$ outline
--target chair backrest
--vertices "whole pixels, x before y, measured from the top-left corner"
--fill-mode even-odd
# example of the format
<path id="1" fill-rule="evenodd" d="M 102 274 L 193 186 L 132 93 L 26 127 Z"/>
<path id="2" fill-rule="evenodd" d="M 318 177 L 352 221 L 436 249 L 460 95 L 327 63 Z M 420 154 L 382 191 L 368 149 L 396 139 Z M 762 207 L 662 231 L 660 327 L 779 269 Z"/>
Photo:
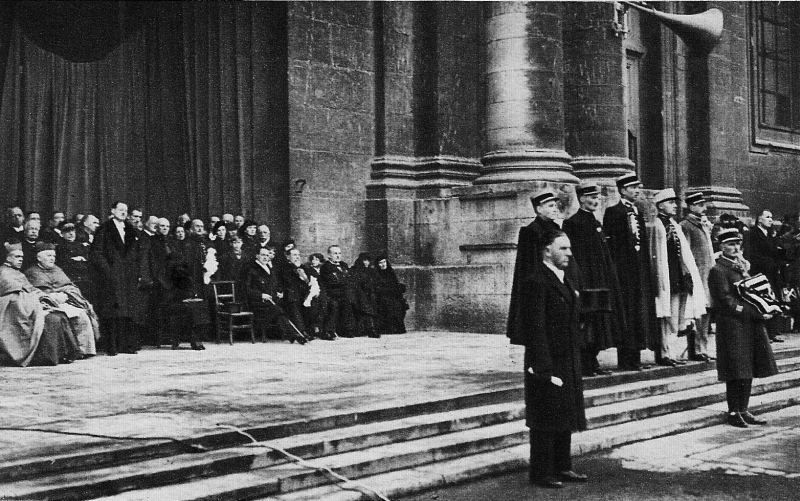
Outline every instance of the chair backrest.
<path id="1" fill-rule="evenodd" d="M 235 281 L 211 281 L 215 304 L 219 306 L 222 304 L 236 301 Z"/>

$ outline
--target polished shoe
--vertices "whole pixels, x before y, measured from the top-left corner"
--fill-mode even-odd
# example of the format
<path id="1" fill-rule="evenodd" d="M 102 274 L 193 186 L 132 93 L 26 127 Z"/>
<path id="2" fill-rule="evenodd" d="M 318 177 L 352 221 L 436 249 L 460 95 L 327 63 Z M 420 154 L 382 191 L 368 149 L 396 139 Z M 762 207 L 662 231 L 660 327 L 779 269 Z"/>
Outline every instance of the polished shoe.
<path id="1" fill-rule="evenodd" d="M 618 369 L 621 371 L 630 371 L 639 372 L 643 371 L 643 367 L 640 365 L 620 365 Z"/>
<path id="2" fill-rule="evenodd" d="M 191 347 L 192 350 L 198 350 L 196 351 L 204 350 L 205 348 L 203 345 L 198 343 L 199 344 L 192 344 Z"/>
<path id="3" fill-rule="evenodd" d="M 583 474 L 577 473 L 571 470 L 560 472 L 557 475 L 557 479 L 563 482 L 583 483 L 588 481 L 587 475 Z"/>
<path id="4" fill-rule="evenodd" d="M 670 367 L 675 367 L 678 365 L 677 362 L 671 359 L 667 358 L 663 358 L 657 362 L 657 365 L 665 366 Z"/>
<path id="5" fill-rule="evenodd" d="M 688 360 L 702 362 L 706 362 L 710 361 L 710 359 L 707 355 L 703 354 L 695 354 L 697 355 L 690 356 Z"/>
<path id="6" fill-rule="evenodd" d="M 595 375 L 603 376 L 612 375 L 613 373 L 611 370 L 599 368 L 594 370 Z M 641 368 L 638 369 L 641 370 Z"/>
<path id="7" fill-rule="evenodd" d="M 179 345 L 177 344 L 173 344 L 171 347 L 172 350 L 177 350 L 179 349 Z"/>
<path id="8" fill-rule="evenodd" d="M 727 419 L 727 423 L 732 426 L 740 428 L 748 428 L 748 424 L 746 422 L 743 418 L 741 414 L 737 413 L 729 413 Z"/>
<path id="9" fill-rule="evenodd" d="M 590 377 L 595 377 L 597 374 L 593 372 L 590 372 L 586 371 L 582 373 L 582 376 L 585 377 L 589 378 Z"/>
<path id="10" fill-rule="evenodd" d="M 564 487 L 563 483 L 551 477 L 546 477 L 542 478 L 531 478 L 529 482 L 540 487 L 555 489 L 559 489 Z"/>
<path id="11" fill-rule="evenodd" d="M 762 420 L 757 418 L 748 411 L 740 413 L 742 419 L 749 425 L 766 425 L 768 421 Z"/>
<path id="12" fill-rule="evenodd" d="M 781 343 L 785 342 L 785 340 L 781 338 L 777 337 L 775 337 L 770 339 L 770 342 L 775 343 Z"/>

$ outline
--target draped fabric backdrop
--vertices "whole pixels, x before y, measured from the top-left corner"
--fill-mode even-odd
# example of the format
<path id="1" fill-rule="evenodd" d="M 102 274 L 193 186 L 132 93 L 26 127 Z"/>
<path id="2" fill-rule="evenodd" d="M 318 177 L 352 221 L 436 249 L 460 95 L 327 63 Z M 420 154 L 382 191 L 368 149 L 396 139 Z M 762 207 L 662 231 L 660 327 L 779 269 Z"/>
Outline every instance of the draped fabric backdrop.
<path id="1" fill-rule="evenodd" d="M 198 217 L 240 211 L 276 226 L 278 235 L 288 230 L 288 151 L 286 59 L 286 6 L 282 3 L 148 3 L 36 2 L 2 9 L 0 16 L 0 163 L 4 189 L 0 190 L 0 205 L 20 204 L 28 210 L 107 213 L 112 200 L 121 199 L 143 207 L 146 212 L 172 217 L 185 210 Z M 74 27 L 72 34 L 56 29 L 48 39 L 54 16 L 59 27 Z M 95 28 L 99 33 L 85 34 Z"/>

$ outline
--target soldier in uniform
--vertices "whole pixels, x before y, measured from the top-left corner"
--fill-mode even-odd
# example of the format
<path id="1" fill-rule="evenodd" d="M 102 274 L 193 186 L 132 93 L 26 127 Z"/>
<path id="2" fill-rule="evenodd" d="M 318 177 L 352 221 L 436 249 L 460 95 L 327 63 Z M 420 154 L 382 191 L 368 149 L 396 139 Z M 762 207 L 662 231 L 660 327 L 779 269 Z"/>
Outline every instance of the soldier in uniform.
<path id="1" fill-rule="evenodd" d="M 655 299 L 656 315 L 660 321 L 661 339 L 659 345 L 660 350 L 656 354 L 656 361 L 659 365 L 670 366 L 681 365 L 686 363 L 679 359 L 686 348 L 686 342 L 679 342 L 679 332 L 706 313 L 708 302 L 704 287 L 688 242 L 681 228 L 674 218 L 677 213 L 678 198 L 673 188 L 658 191 L 653 200 L 658 211 L 650 237 L 650 249 L 656 285 L 656 295 Z"/>
<path id="2" fill-rule="evenodd" d="M 686 195 L 685 200 L 688 210 L 680 225 L 687 240 L 699 272 L 707 297 L 709 296 L 708 285 L 708 275 L 714 264 L 714 252 L 710 232 L 702 222 L 702 218 L 706 211 L 706 202 L 702 192 L 694 192 Z M 696 319 L 694 327 L 686 332 L 688 345 L 689 359 L 696 361 L 710 361 L 707 347 L 710 324 L 710 315 L 706 312 Z"/>
<path id="3" fill-rule="evenodd" d="M 560 211 L 557 198 L 551 191 L 543 191 L 530 199 L 537 217 L 530 224 L 520 229 L 515 267 L 512 284 L 512 288 L 507 329 L 507 334 L 513 343 L 517 336 L 519 327 L 516 323 L 518 319 L 519 297 L 518 291 L 520 280 L 528 275 L 540 266 L 541 238 L 545 232 L 550 231 L 561 230 L 560 225 L 556 222 L 560 215 Z M 568 273 L 578 287 L 578 277 L 577 266 L 570 261 Z"/>
<path id="4" fill-rule="evenodd" d="M 760 312 L 737 295 L 735 283 L 747 277 L 750 264 L 742 257 L 742 235 L 734 228 L 720 230 L 718 238 L 722 253 L 709 273 L 709 288 L 711 296 L 712 310 L 717 327 L 716 342 L 718 380 L 725 381 L 728 407 L 727 424 L 745 429 L 749 425 L 762 425 L 767 423 L 751 414 L 748 409 L 753 377 L 770 377 L 778 372 L 764 324 L 773 317 Z"/>
<path id="5" fill-rule="evenodd" d="M 620 284 L 621 300 L 626 323 L 617 346 L 619 368 L 625 370 L 642 370 L 640 350 L 647 348 L 654 349 L 657 345 L 658 333 L 654 309 L 654 296 L 651 279 L 650 260 L 647 248 L 647 232 L 644 218 L 635 204 L 641 192 L 641 183 L 634 172 L 619 177 L 616 182 L 621 198 L 619 203 L 606 209 L 602 228 L 607 236 L 610 250 Z"/>
<path id="6" fill-rule="evenodd" d="M 525 365 L 526 422 L 530 430 L 530 463 L 529 478 L 532 483 L 546 488 L 561 488 L 564 482 L 586 482 L 587 477 L 572 470 L 570 452 L 572 432 L 586 429 L 580 358 L 581 335 L 578 328 L 579 316 L 578 293 L 566 272 L 571 256 L 569 239 L 561 230 L 547 230 L 540 236 L 541 252 L 536 270 L 519 279 L 519 329 L 515 343 L 525 345 Z"/>
<path id="7" fill-rule="evenodd" d="M 581 272 L 581 284 L 584 289 L 603 289 L 607 291 L 610 302 L 611 312 L 581 312 L 581 322 L 584 327 L 584 343 L 582 351 L 582 367 L 584 376 L 606 375 L 612 372 L 600 368 L 597 358 L 598 352 L 618 345 L 621 333 L 625 331 L 625 318 L 620 296 L 619 285 L 605 234 L 600 223 L 594 215 L 600 204 L 600 186 L 593 184 L 578 187 L 576 191 L 580 205 L 579 210 L 571 217 L 565 221 L 563 227 L 571 242 L 574 259 Z"/>

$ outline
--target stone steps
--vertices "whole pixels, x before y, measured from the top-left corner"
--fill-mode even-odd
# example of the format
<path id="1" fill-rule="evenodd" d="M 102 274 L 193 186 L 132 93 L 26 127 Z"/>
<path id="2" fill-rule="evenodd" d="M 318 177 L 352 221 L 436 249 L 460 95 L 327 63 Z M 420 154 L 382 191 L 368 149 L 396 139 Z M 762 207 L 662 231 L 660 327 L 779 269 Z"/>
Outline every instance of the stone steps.
<path id="1" fill-rule="evenodd" d="M 523 419 L 524 406 L 520 398 L 507 401 L 518 389 L 497 391 L 498 403 L 489 405 L 469 405 L 491 401 L 491 395 L 466 396 L 455 401 L 432 402 L 427 406 L 417 404 L 394 410 L 401 416 L 406 412 L 409 416 L 347 426 L 358 419 L 352 415 L 341 416 L 342 426 L 336 426 L 334 416 L 327 419 L 335 425 L 317 430 L 321 423 L 306 424 L 307 433 L 291 433 L 304 428 L 297 423 L 280 433 L 273 427 L 251 430 L 256 438 L 305 458 L 319 458 L 313 462 L 336 468 L 339 473 L 352 478 L 380 475 L 392 470 L 417 468 L 423 464 L 456 461 L 463 456 L 478 456 L 500 449 L 511 449 L 528 441 Z M 111 495 L 115 499 L 250 499 L 316 488 L 331 481 L 327 475 L 286 462 L 281 455 L 259 446 L 242 445 L 244 436 L 221 434 L 232 444 L 202 453 L 176 453 L 125 462 L 92 463 L 98 456 L 60 458 L 54 471 L 47 471 L 36 461 L 40 474 L 0 485 L 4 499 L 85 499 Z M 596 388 L 586 392 L 590 431 L 578 436 L 590 436 L 600 430 L 596 440 L 615 440 L 616 427 L 640 420 L 651 420 L 665 414 L 673 416 L 724 400 L 724 386 L 716 383 L 716 371 L 707 364 L 692 364 L 700 367 L 691 378 L 682 373 L 662 380 L 638 379 L 628 383 Z M 800 354 L 780 356 L 780 375 L 756 383 L 753 393 L 773 395 L 800 386 Z M 364 416 L 387 416 L 394 413 L 389 410 L 372 410 Z M 267 431 L 284 438 L 263 438 Z M 5 472 L 20 471 L 20 463 Z M 67 473 L 63 469 L 68 463 L 74 467 Z"/>
<path id="2" fill-rule="evenodd" d="M 443 486 L 472 481 L 479 478 L 528 468 L 529 445 L 526 443 L 507 448 L 423 465 L 413 468 L 393 471 L 359 478 L 358 483 L 369 487 L 392 499 L 422 492 Z M 611 426 L 574 434 L 572 442 L 572 453 L 576 456 L 636 442 L 722 424 L 727 407 L 723 402 L 705 407 Z M 349 488 L 343 484 L 331 484 L 309 489 L 257 498 L 257 501 L 363 501 L 374 499 L 367 494 Z M 800 392 L 796 387 L 788 390 L 766 394 L 751 401 L 751 411 L 757 414 L 767 413 L 787 407 L 800 405 Z"/>

